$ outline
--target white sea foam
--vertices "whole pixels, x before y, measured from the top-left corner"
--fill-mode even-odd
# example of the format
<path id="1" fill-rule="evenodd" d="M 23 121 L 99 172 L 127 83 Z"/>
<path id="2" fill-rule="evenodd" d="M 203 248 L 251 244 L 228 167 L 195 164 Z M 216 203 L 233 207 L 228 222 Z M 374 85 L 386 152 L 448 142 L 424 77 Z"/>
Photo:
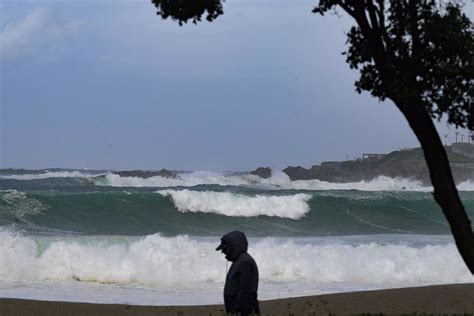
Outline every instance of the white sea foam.
<path id="1" fill-rule="evenodd" d="M 4 212 L 8 212 L 14 214 L 19 217 L 23 217 L 25 215 L 41 214 L 45 210 L 47 209 L 47 206 L 43 205 L 39 200 L 32 198 L 27 197 L 26 193 L 19 191 L 11 189 L 12 190 L 0 190 L 0 210 Z"/>
<path id="2" fill-rule="evenodd" d="M 293 189 L 300 190 L 346 190 L 379 191 L 431 191 L 432 187 L 423 186 L 419 181 L 401 178 L 393 178 L 381 176 L 369 181 L 365 181 L 346 183 L 335 183 L 317 180 L 301 180 L 291 181 L 289 177 L 281 171 L 273 169 L 271 178 L 264 179 L 257 176 L 248 174 L 238 175 L 228 175 L 212 172 L 196 172 L 188 174 L 180 174 L 174 179 L 157 176 L 145 179 L 137 177 L 124 177 L 114 174 L 108 174 L 105 178 L 105 183 L 100 180 L 96 182 L 99 185 L 107 185 L 119 187 L 172 187 L 179 186 L 188 187 L 202 184 L 207 185 L 212 185 L 212 184 L 225 186 L 229 185 L 271 190 Z M 468 187 L 464 184 L 463 188 Z"/>
<path id="3" fill-rule="evenodd" d="M 311 195 L 301 193 L 287 196 L 272 196 L 262 195 L 250 196 L 225 192 L 220 192 L 180 190 L 163 190 L 157 192 L 163 196 L 170 196 L 177 209 L 181 212 L 193 212 L 214 213 L 228 216 L 251 217 L 263 215 L 266 216 L 295 219 L 299 219 L 309 212 L 310 208 L 307 202 L 311 199 Z"/>
<path id="4" fill-rule="evenodd" d="M 49 172 L 34 174 L 27 174 L 5 175 L 0 175 L 0 179 L 25 180 L 37 180 L 51 178 L 85 178 L 97 176 L 99 174 L 93 174 L 77 171 L 56 171 L 54 172 Z"/>
<path id="5" fill-rule="evenodd" d="M 365 181 L 345 183 L 334 183 L 316 180 L 308 180 L 304 181 L 298 180 L 293 182 L 290 186 L 294 189 L 325 190 L 349 190 L 372 191 L 429 191 L 433 188 L 424 186 L 418 181 L 401 178 L 393 178 L 381 176 L 369 181 Z"/>
<path id="6" fill-rule="evenodd" d="M 135 240 L 118 237 L 86 242 L 76 238 L 65 240 L 37 240 L 10 232 L 0 232 L 0 281 L 83 281 L 105 283 L 142 284 L 155 286 L 183 284 L 223 282 L 225 274 L 225 261 L 221 254 L 215 251 L 215 242 L 196 240 L 183 236 L 168 238 L 157 235 L 152 235 Z M 281 241 L 269 239 L 251 242 L 249 251 L 258 262 L 261 282 L 315 282 L 323 284 L 336 284 L 340 283 L 373 285 L 378 284 L 399 284 L 405 282 L 412 284 L 474 282 L 474 278 L 468 271 L 453 244 L 427 245 L 419 248 L 396 244 L 391 245 L 372 243 L 353 245 L 338 243 L 331 244 L 297 243 L 291 240 Z"/>
<path id="7" fill-rule="evenodd" d="M 474 191 L 474 182 L 469 180 L 464 182 L 463 182 L 458 185 L 458 190 L 463 191 Z"/>
<path id="8" fill-rule="evenodd" d="M 241 186 L 261 189 L 274 190 L 286 189 L 307 190 L 350 190 L 373 191 L 419 191 L 426 192 L 434 190 L 431 186 L 425 186 L 417 180 L 401 178 L 392 178 L 384 176 L 380 176 L 369 181 L 365 181 L 344 183 L 336 183 L 317 180 L 301 180 L 291 181 L 288 175 L 279 170 L 273 169 L 271 178 L 265 179 L 249 174 L 227 174 L 223 173 L 202 171 L 189 173 L 178 174 L 176 178 L 168 178 L 157 176 L 148 178 L 132 177 L 122 177 L 116 174 L 109 173 L 102 179 L 96 177 L 103 174 L 92 174 L 87 172 L 77 171 L 59 171 L 36 174 L 6 175 L 0 175 L 0 179 L 31 180 L 53 178 L 65 178 L 69 177 L 84 178 L 91 178 L 96 185 L 102 186 L 125 187 L 174 187 L 178 186 L 189 187 L 199 185 Z M 468 180 L 458 185 L 458 190 L 463 191 L 474 191 L 474 182 Z"/>
<path id="9" fill-rule="evenodd" d="M 214 172 L 192 172 L 194 173 L 182 174 L 178 174 L 176 178 L 169 178 L 158 176 L 148 178 L 132 177 L 122 177 L 116 174 L 107 174 L 105 178 L 107 185 L 118 187 L 170 187 L 181 186 L 188 187 L 202 184 L 207 185 L 218 184 L 216 185 L 249 186 L 258 184 L 260 177 L 253 175 L 226 175 Z M 100 179 L 98 184 L 101 184 Z"/>

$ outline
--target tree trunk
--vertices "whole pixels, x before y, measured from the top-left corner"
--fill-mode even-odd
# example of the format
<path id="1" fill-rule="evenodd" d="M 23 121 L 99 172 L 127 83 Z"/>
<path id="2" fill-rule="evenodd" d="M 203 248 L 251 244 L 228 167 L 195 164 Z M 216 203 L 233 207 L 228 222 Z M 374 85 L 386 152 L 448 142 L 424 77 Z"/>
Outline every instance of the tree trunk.
<path id="1" fill-rule="evenodd" d="M 474 274 L 474 236 L 469 218 L 466 213 L 457 191 L 452 175 L 447 155 L 437 131 L 431 118 L 421 103 L 415 102 L 403 102 L 404 104 L 395 101 L 398 108 L 401 110 L 415 134 L 421 145 L 428 167 L 432 184 L 434 188 L 433 196 L 442 209 L 448 221 L 458 249 L 463 259 L 471 273 Z"/>

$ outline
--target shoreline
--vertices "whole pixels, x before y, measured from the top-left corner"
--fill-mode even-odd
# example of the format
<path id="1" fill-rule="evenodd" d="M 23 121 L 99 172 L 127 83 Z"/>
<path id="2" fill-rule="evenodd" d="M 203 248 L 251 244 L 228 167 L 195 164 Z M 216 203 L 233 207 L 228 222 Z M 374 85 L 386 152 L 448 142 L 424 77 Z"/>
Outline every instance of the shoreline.
<path id="1" fill-rule="evenodd" d="M 268 300 L 260 302 L 262 315 L 309 315 L 332 314 L 461 314 L 474 315 L 474 282 L 464 284 L 450 284 L 403 288 L 329 294 Z M 34 315 L 112 315 L 116 316 L 127 315 L 180 315 L 204 315 L 213 316 L 225 314 L 223 305 L 179 306 L 146 306 L 119 304 L 104 304 L 52 301 L 43 301 L 26 299 L 0 298 L 0 316 L 15 315 L 23 316 Z"/>

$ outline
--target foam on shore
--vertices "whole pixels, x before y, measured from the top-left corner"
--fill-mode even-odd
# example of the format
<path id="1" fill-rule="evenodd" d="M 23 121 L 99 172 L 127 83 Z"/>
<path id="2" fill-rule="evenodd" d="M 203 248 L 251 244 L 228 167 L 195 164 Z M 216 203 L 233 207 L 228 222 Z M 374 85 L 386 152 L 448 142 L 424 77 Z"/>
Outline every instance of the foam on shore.
<path id="1" fill-rule="evenodd" d="M 145 284 L 156 286 L 216 282 L 223 282 L 225 260 L 221 254 L 215 251 L 215 243 L 192 239 L 186 236 L 164 237 L 157 234 L 140 238 L 106 237 L 35 238 L 4 230 L 0 235 L 0 281 L 18 282 L 54 280 L 59 281 L 82 281 L 102 283 Z M 368 285 L 388 283 L 399 284 L 405 282 L 418 284 L 429 283 L 445 283 L 474 282 L 474 279 L 465 266 L 453 243 L 417 247 L 399 244 L 360 243 L 351 245 L 334 241 L 319 243 L 295 243 L 291 239 L 283 242 L 268 237 L 252 243 L 249 250 L 259 264 L 261 281 L 284 282 L 313 282 L 325 284 L 350 283 Z"/>

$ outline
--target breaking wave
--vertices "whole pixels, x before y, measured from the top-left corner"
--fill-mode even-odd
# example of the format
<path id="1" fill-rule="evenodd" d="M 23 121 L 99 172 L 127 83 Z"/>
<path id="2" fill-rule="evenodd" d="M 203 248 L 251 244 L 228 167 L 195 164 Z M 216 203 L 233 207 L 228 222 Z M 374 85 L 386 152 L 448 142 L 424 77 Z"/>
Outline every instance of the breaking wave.
<path id="1" fill-rule="evenodd" d="M 247 232 L 251 236 L 302 236 L 357 235 L 393 233 L 440 235 L 450 234 L 449 226 L 441 210 L 430 193 L 418 192 L 405 192 L 327 191 L 278 191 L 206 186 L 193 189 L 170 189 L 164 190 L 148 189 L 112 190 L 108 188 L 96 188 L 92 191 L 81 192 L 74 188 L 68 192 L 49 190 L 40 191 L 0 190 L 0 226 L 13 226 L 31 234 L 51 235 L 58 231 L 92 235 L 118 235 L 141 236 L 159 232 L 167 236 L 186 234 L 197 236 L 214 236 L 237 227 Z M 474 195 L 465 191 L 461 194 L 468 216 L 473 217 Z"/>
<path id="2" fill-rule="evenodd" d="M 291 189 L 308 190 L 348 190 L 371 191 L 415 191 L 424 192 L 432 190 L 432 188 L 424 186 L 418 181 L 401 178 L 393 178 L 381 176 L 369 181 L 365 181 L 345 183 L 335 183 L 316 180 L 298 180 L 291 183 Z"/>
<path id="3" fill-rule="evenodd" d="M 175 187 L 179 186 L 188 187 L 199 185 L 210 185 L 214 184 L 226 186 L 249 186 L 258 183 L 260 178 L 254 175 L 235 175 L 235 176 L 212 172 L 194 172 L 187 174 L 178 174 L 176 178 L 169 178 L 158 176 L 148 178 L 132 177 L 122 177 L 116 174 L 107 174 L 105 177 L 105 181 L 97 180 L 95 184 L 102 185 L 108 185 L 116 187 Z"/>
<path id="4" fill-rule="evenodd" d="M 458 190 L 463 191 L 474 191 L 474 182 L 468 180 L 468 181 L 463 182 L 461 183 L 457 186 Z"/>
<path id="5" fill-rule="evenodd" d="M 260 195 L 250 196 L 239 194 L 235 194 L 228 192 L 220 192 L 180 190 L 163 190 L 157 192 L 163 196 L 169 196 L 172 200 L 179 212 L 191 212 L 214 213 L 227 216 L 232 216 L 249 217 L 265 215 L 266 216 L 295 219 L 299 219 L 311 210 L 307 202 L 313 197 L 310 195 L 301 193 L 289 196 L 274 196 Z"/>
<path id="6" fill-rule="evenodd" d="M 201 282 L 223 282 L 225 274 L 225 260 L 221 254 L 215 251 L 216 242 L 212 240 L 194 240 L 186 236 L 166 238 L 156 234 L 141 238 L 99 237 L 36 240 L 16 233 L 3 231 L 0 235 L 0 281 L 31 281 L 56 280 L 81 281 L 107 283 L 159 285 Z M 365 284 L 400 283 L 440 283 L 473 282 L 474 278 L 464 265 L 454 245 L 450 243 L 417 247 L 407 245 L 367 243 L 352 245 L 340 243 L 325 243 L 282 241 L 269 238 L 251 241 L 249 251 L 255 258 L 259 266 L 261 281 L 278 281 L 331 283 L 342 282 Z"/>
<path id="7" fill-rule="evenodd" d="M 121 187 L 190 187 L 198 185 L 208 185 L 239 186 L 262 189 L 273 190 L 283 190 L 287 189 L 304 190 L 350 190 L 373 191 L 416 191 L 425 192 L 433 189 L 430 187 L 424 186 L 418 181 L 400 178 L 393 178 L 381 176 L 370 181 L 365 181 L 346 183 L 335 183 L 317 180 L 303 180 L 291 181 L 289 177 L 283 172 L 276 170 L 272 170 L 272 176 L 267 179 L 263 179 L 257 176 L 248 174 L 240 175 L 227 175 L 218 173 L 204 172 L 198 172 L 187 174 L 178 174 L 177 178 L 166 178 L 158 176 L 152 177 L 145 179 L 137 177 L 124 177 L 114 174 L 107 174 L 104 179 L 99 179 L 94 182 L 98 185 Z"/>
<path id="8" fill-rule="evenodd" d="M 99 174 L 94 174 L 77 171 L 55 171 L 53 172 L 48 172 L 32 174 L 22 174 L 4 175 L 0 175 L 0 179 L 19 180 L 37 180 L 53 178 L 85 178 L 97 176 Z"/>
<path id="9" fill-rule="evenodd" d="M 426 186 L 417 180 L 402 178 L 392 178 L 384 176 L 380 176 L 371 180 L 365 181 L 343 183 L 329 182 L 318 180 L 301 180 L 291 181 L 289 177 L 281 171 L 273 169 L 271 177 L 266 180 L 255 175 L 244 173 L 224 173 L 203 171 L 177 174 L 176 178 L 169 178 L 157 176 L 147 178 L 135 177 L 123 177 L 117 174 L 97 171 L 54 171 L 38 173 L 18 174 L 0 174 L 0 179 L 7 180 L 39 180 L 53 178 L 76 178 L 87 179 L 87 183 L 99 186 L 124 187 L 155 187 L 159 188 L 176 187 L 191 187 L 199 185 L 237 186 L 267 190 L 346 190 L 373 191 L 407 191 L 428 192 L 434 189 L 430 186 Z M 466 181 L 458 185 L 458 191 L 474 191 L 474 182 Z"/>

